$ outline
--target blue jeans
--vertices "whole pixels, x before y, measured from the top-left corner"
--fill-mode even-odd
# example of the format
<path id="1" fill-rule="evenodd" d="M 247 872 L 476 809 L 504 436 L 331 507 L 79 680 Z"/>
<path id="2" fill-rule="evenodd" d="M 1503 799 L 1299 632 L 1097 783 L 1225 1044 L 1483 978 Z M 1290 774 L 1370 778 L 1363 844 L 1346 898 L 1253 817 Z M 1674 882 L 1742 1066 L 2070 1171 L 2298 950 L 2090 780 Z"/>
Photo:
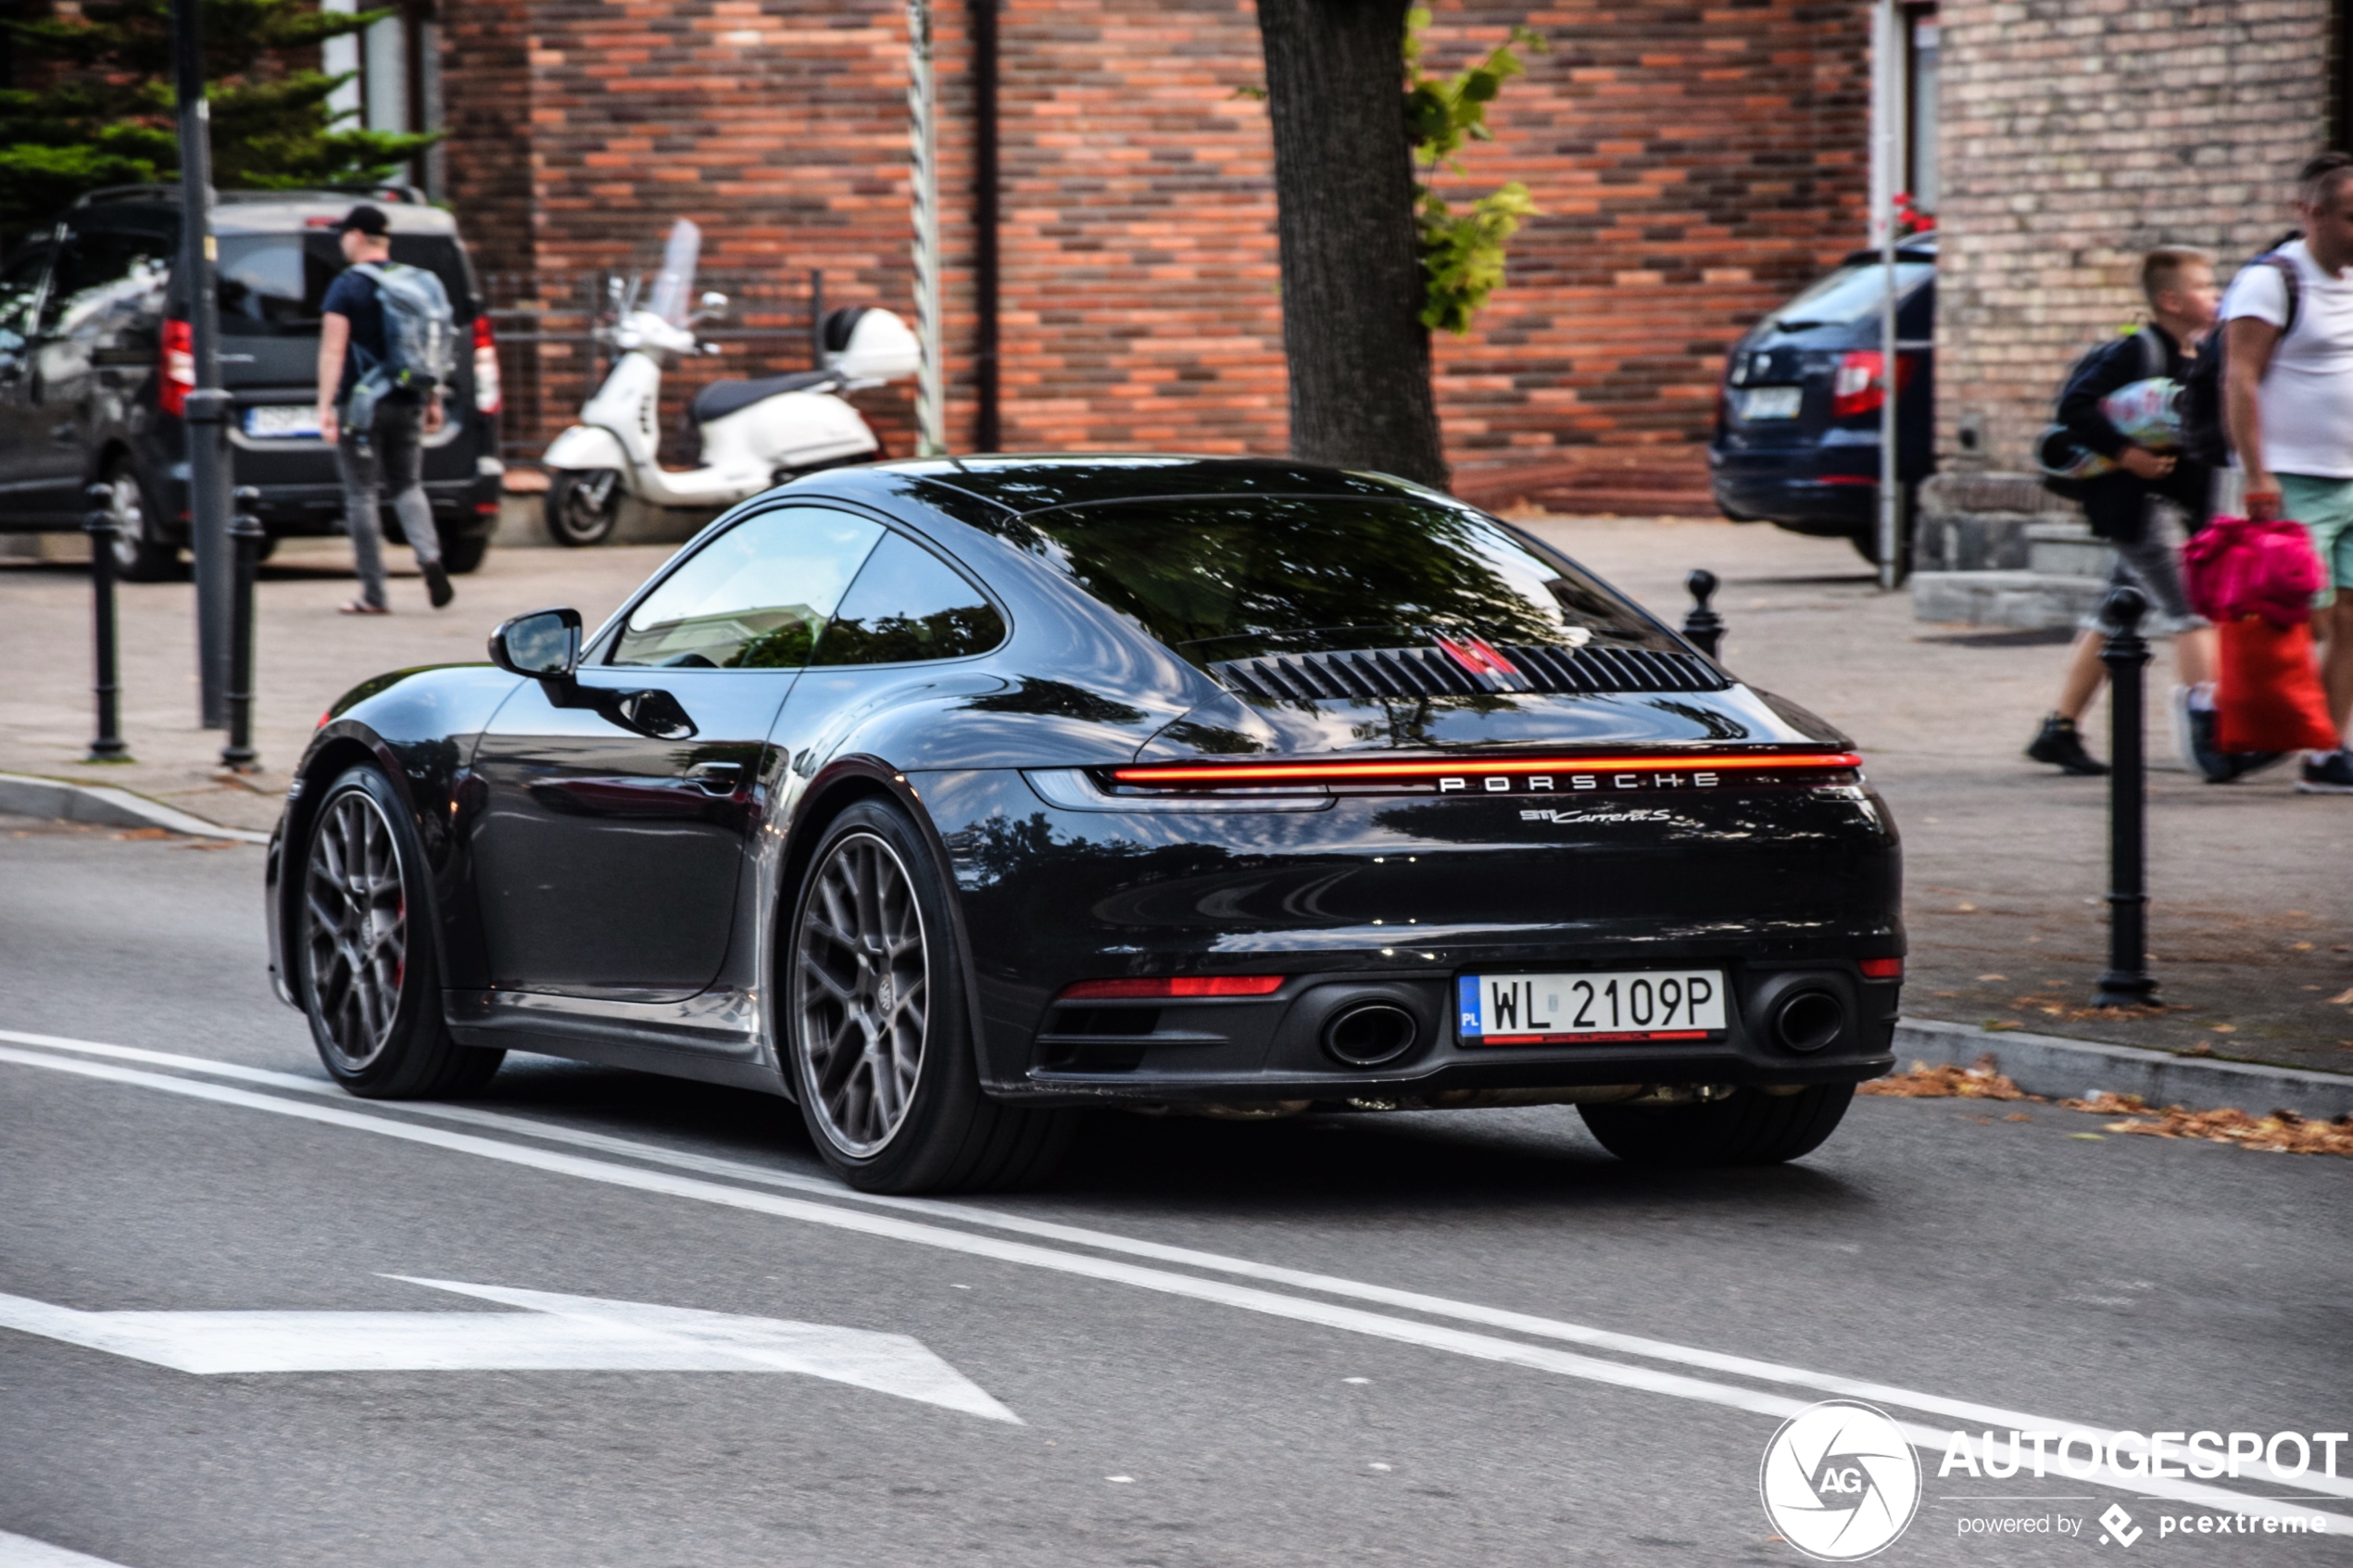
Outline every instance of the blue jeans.
<path id="1" fill-rule="evenodd" d="M 335 449 L 344 494 L 346 527 L 352 540 L 363 602 L 374 608 L 387 608 L 381 510 L 383 494 L 386 489 L 404 536 L 421 566 L 440 562 L 438 537 L 422 481 L 422 405 L 412 401 L 377 405 L 372 432 L 344 431 Z"/>

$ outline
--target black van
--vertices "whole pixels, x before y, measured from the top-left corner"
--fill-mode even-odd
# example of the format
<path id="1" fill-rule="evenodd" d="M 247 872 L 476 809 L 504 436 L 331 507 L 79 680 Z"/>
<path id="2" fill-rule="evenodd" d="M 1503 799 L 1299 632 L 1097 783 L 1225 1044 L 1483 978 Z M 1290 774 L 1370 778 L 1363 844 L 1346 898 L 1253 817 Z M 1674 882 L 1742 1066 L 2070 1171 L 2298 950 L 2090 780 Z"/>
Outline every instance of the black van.
<path id="1" fill-rule="evenodd" d="M 146 184 L 84 195 L 56 226 L 0 261 L 0 533 L 79 529 L 92 482 L 110 486 L 118 564 L 128 578 L 152 580 L 174 573 L 189 535 L 188 464 L 181 410 L 194 378 L 185 295 L 171 278 L 181 233 L 177 187 Z M 455 220 L 405 186 L 364 192 L 221 192 L 215 213 L 223 383 L 234 401 L 230 434 L 235 483 L 259 489 L 258 514 L 271 538 L 341 532 L 342 495 L 333 452 L 320 439 L 315 417 L 319 308 L 331 279 L 346 266 L 332 226 L 360 198 L 377 203 L 390 218 L 392 259 L 432 270 L 441 280 L 474 351 L 459 353 L 443 430 L 426 440 L 422 472 L 448 571 L 464 573 L 480 565 L 496 522 L 501 477 L 497 429 L 499 386 L 494 340 Z M 386 537 L 401 537 L 387 506 Z"/>

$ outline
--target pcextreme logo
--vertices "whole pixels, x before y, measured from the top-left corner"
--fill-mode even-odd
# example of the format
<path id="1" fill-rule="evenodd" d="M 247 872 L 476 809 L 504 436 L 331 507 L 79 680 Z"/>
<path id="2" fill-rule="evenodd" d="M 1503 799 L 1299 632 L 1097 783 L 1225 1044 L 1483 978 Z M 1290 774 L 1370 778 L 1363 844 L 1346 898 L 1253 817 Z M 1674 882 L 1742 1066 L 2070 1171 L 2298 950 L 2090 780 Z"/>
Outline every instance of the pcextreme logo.
<path id="1" fill-rule="evenodd" d="M 1825 1562 L 1851 1562 L 1873 1556 L 1901 1537 L 1913 1520 L 1921 1497 L 1921 1471 L 1911 1446 L 1888 1414 L 1856 1401 L 1834 1400 L 1812 1405 L 1785 1422 L 1768 1445 L 1760 1470 L 1760 1494 L 1767 1515 L 1782 1537 L 1806 1556 Z"/>

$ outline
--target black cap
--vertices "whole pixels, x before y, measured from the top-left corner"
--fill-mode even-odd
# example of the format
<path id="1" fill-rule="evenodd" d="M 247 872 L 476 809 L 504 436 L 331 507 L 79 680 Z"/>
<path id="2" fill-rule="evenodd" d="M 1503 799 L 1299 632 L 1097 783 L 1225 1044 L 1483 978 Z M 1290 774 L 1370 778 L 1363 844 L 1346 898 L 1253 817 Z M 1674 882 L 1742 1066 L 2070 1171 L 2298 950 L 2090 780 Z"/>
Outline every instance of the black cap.
<path id="1" fill-rule="evenodd" d="M 361 204 L 353 207 L 333 228 L 337 234 L 355 231 L 374 237 L 384 237 L 388 232 L 388 220 L 385 214 L 374 205 Z"/>

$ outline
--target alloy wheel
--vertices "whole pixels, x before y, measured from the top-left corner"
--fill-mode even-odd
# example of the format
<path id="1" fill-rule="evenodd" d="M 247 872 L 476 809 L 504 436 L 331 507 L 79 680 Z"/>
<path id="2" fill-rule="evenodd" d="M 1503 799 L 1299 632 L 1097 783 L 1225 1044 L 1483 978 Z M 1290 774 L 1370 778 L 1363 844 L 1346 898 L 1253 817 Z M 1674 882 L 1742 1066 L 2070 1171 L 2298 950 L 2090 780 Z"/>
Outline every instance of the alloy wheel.
<path id="1" fill-rule="evenodd" d="M 794 1013 L 804 1067 L 803 1086 L 830 1141 L 851 1157 L 865 1157 L 886 1146 L 908 1115 L 921 1072 L 929 1005 L 927 950 L 923 921 L 912 879 L 895 849 L 874 833 L 849 833 L 832 847 L 812 883 L 798 922 L 794 954 Z"/>
<path id="2" fill-rule="evenodd" d="M 338 1066 L 352 1073 L 362 1071 L 383 1051 L 391 1035 L 405 981 L 409 934 L 399 862 L 391 823 L 366 791 L 353 788 L 331 800 L 313 836 L 306 878 L 306 935 L 311 1005 Z"/>
<path id="3" fill-rule="evenodd" d="M 144 502 L 137 481 L 126 467 L 112 474 L 106 482 L 108 527 L 103 542 L 113 553 L 118 571 L 136 571 L 141 563 L 146 533 Z"/>

